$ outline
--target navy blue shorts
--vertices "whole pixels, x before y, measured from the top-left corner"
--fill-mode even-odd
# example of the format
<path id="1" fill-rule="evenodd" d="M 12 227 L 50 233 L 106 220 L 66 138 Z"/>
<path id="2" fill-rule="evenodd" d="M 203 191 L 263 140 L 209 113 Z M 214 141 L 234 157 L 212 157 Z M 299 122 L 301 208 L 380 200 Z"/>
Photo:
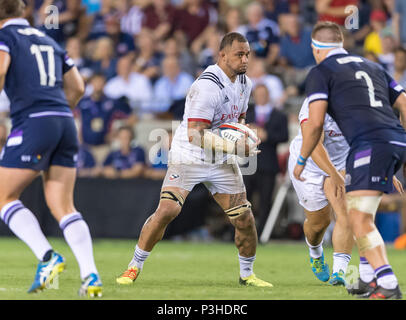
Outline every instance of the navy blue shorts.
<path id="1" fill-rule="evenodd" d="M 8 138 L 5 146 L 0 155 L 0 166 L 12 168 L 22 168 L 36 170 L 36 171 L 47 170 L 51 165 L 55 165 L 67 167 L 76 167 L 77 157 L 79 145 L 75 123 L 73 117 L 53 116 L 47 116 L 35 118 L 27 118 L 20 123 L 14 125 Z"/>
<path id="2" fill-rule="evenodd" d="M 392 180 L 394 175 L 406 160 L 406 147 L 395 145 L 388 143 L 361 143 L 355 147 L 351 147 L 346 164 L 346 192 L 358 190 L 376 190 L 388 193 L 393 192 L 393 185 Z"/>

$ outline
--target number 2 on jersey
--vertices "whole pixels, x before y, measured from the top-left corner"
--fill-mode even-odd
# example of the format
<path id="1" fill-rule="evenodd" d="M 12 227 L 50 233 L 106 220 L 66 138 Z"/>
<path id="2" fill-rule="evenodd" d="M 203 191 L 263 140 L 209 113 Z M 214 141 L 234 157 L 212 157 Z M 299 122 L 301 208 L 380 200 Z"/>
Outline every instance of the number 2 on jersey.
<path id="1" fill-rule="evenodd" d="M 47 86 L 54 87 L 56 79 L 55 72 L 55 66 L 54 47 L 47 45 L 36 45 L 34 44 L 30 46 L 31 54 L 35 55 L 39 72 L 40 78 L 40 86 Z M 48 68 L 48 75 L 45 68 L 44 58 L 43 60 L 42 52 L 47 52 Z"/>
<path id="2" fill-rule="evenodd" d="M 371 107 L 381 107 L 383 106 L 382 101 L 378 100 L 375 99 L 375 88 L 372 80 L 368 74 L 364 71 L 357 71 L 355 74 L 356 79 L 359 79 L 364 78 L 368 87 L 369 96 L 370 102 Z"/>

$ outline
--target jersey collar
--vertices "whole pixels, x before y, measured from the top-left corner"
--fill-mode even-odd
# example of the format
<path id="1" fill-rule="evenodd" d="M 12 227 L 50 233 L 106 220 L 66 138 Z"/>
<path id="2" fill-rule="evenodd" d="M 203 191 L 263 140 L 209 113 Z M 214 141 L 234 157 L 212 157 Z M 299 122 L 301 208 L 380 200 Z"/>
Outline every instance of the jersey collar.
<path id="1" fill-rule="evenodd" d="M 345 49 L 341 48 L 337 48 L 332 50 L 328 53 L 327 57 L 334 56 L 332 55 L 344 54 L 348 54 L 348 53 Z"/>
<path id="2" fill-rule="evenodd" d="M 5 26 L 14 25 L 19 25 L 28 26 L 30 25 L 28 21 L 26 19 L 22 18 L 14 18 L 9 20 L 3 25 L 2 29 L 3 28 L 7 27 Z"/>
<path id="3" fill-rule="evenodd" d="M 229 84 L 235 84 L 231 80 L 218 64 L 216 62 L 215 67 L 220 71 L 222 80 L 223 80 Z M 237 82 L 237 79 L 236 80 Z"/>

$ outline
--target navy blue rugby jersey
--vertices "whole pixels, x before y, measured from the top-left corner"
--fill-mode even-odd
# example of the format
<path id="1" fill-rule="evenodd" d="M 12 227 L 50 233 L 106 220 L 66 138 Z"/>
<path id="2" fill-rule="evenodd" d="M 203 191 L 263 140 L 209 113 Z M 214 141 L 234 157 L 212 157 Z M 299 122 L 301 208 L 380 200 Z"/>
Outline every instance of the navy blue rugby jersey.
<path id="1" fill-rule="evenodd" d="M 47 111 L 71 112 L 63 90 L 63 74 L 72 68 L 74 64 L 63 49 L 52 39 L 37 29 L 31 27 L 26 19 L 10 19 L 0 30 L 0 50 L 8 52 L 11 58 L 11 62 L 6 76 L 4 89 L 10 100 L 10 111 L 12 119 L 19 116 Z"/>
<path id="2" fill-rule="evenodd" d="M 406 133 L 394 112 L 392 106 L 398 97 L 404 90 L 380 65 L 359 56 L 350 55 L 343 49 L 332 50 L 326 59 L 310 71 L 306 80 L 306 95 L 310 103 L 317 100 L 328 100 L 328 107 L 327 112 L 336 121 L 350 146 L 362 141 L 379 142 L 398 142 L 406 145 Z"/>

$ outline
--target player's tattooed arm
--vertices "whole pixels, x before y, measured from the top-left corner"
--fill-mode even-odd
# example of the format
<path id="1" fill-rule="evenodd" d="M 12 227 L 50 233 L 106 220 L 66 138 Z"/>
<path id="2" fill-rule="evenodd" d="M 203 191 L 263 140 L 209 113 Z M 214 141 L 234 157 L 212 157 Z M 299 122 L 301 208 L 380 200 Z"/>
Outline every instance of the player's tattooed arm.
<path id="1" fill-rule="evenodd" d="M 188 124 L 188 132 L 189 142 L 200 147 L 204 148 L 204 131 L 210 129 L 212 124 L 200 121 L 189 121 Z"/>
<path id="2" fill-rule="evenodd" d="M 0 91 L 2 91 L 4 86 L 5 80 L 6 75 L 11 61 L 9 53 L 8 53 L 4 51 L 0 51 Z"/>
<path id="3" fill-rule="evenodd" d="M 219 151 L 229 154 L 235 154 L 236 150 L 237 150 L 236 143 L 229 140 L 224 139 L 210 130 L 211 124 L 206 122 L 198 121 L 188 121 L 188 132 L 189 142 L 206 150 Z"/>

